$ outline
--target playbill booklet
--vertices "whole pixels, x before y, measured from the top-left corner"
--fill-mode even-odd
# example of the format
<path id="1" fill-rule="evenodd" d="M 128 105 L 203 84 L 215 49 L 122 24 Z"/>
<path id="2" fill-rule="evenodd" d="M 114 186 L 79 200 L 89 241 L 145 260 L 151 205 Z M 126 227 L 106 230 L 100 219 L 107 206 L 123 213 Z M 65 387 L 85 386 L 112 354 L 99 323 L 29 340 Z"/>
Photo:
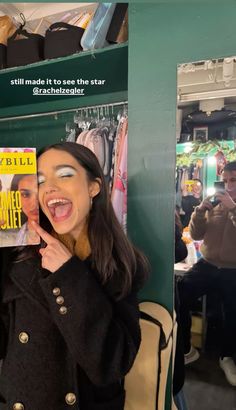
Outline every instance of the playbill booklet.
<path id="1" fill-rule="evenodd" d="M 36 167 L 36 148 L 0 148 L 0 247 L 34 245 L 40 243 L 40 238 L 35 232 L 32 227 L 32 221 L 39 222 L 38 193 L 38 189 Z"/>

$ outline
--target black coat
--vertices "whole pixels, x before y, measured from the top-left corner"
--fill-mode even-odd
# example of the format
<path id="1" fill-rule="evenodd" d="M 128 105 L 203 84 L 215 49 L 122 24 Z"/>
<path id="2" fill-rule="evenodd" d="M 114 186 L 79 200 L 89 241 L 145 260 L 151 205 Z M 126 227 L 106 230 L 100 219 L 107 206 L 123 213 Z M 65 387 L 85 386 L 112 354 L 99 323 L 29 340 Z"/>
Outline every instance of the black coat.
<path id="1" fill-rule="evenodd" d="M 11 410 L 15 403 L 22 403 L 25 410 L 64 410 L 68 408 L 84 410 L 120 410 L 124 408 L 125 393 L 123 387 L 123 378 L 132 365 L 140 344 L 139 312 L 136 292 L 139 284 L 134 285 L 132 292 L 120 301 L 115 301 L 114 295 L 117 289 L 117 283 L 110 282 L 109 286 L 103 287 L 96 274 L 90 267 L 89 260 L 83 262 L 74 256 L 58 270 L 52 274 L 40 267 L 40 258 L 36 257 L 12 264 L 4 269 L 8 274 L 2 285 L 0 356 L 4 358 L 2 373 L 0 377 L 0 410 Z"/>
<path id="2" fill-rule="evenodd" d="M 187 256 L 188 252 L 187 247 L 186 245 L 182 239 L 182 234 L 178 225 L 176 223 L 175 225 L 175 263 L 177 263 L 183 261 Z"/>
<path id="3" fill-rule="evenodd" d="M 202 201 L 201 198 L 196 198 L 192 195 L 186 195 L 188 196 L 183 196 L 182 199 L 181 206 L 184 212 L 184 215 L 181 215 L 181 220 L 183 227 L 187 227 L 189 224 L 191 217 L 192 213 L 193 213 L 196 206 L 200 205 L 201 201 Z"/>
<path id="4" fill-rule="evenodd" d="M 178 326 L 177 330 L 176 347 L 174 367 L 173 382 L 173 394 L 176 395 L 182 388 L 184 384 L 185 375 L 184 354 L 182 336 L 182 331 L 181 324 L 179 320 L 179 303 L 178 288 L 176 284 L 177 277 L 175 277 L 175 299 L 174 297 L 175 305 L 175 309 L 177 316 L 177 322 Z M 182 261 L 187 257 L 188 252 L 186 244 L 182 241 L 182 234 L 178 225 L 175 223 L 175 263 Z"/>

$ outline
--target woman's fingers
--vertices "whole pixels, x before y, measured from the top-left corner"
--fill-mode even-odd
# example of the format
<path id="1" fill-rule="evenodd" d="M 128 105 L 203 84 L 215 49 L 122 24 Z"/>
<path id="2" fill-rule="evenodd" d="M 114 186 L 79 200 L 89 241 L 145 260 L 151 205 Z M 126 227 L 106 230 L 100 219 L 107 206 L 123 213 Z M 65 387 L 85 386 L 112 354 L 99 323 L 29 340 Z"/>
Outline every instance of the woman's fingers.
<path id="1" fill-rule="evenodd" d="M 36 232 L 44 241 L 47 244 L 55 243 L 58 240 L 56 239 L 42 228 L 41 226 L 34 221 L 33 220 L 32 225 L 33 227 Z"/>

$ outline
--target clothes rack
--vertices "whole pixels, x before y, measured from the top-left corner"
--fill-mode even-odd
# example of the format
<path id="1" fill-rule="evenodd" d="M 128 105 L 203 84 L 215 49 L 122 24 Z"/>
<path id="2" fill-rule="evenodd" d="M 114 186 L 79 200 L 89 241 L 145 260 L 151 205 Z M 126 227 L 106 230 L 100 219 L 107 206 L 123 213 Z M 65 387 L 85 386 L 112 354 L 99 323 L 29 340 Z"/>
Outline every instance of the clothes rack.
<path id="1" fill-rule="evenodd" d="M 128 104 L 128 101 L 123 101 L 121 102 L 111 103 L 98 105 L 78 107 L 77 108 L 62 110 L 53 111 L 33 114 L 29 114 L 16 116 L 0 118 L 0 122 L 11 121 L 16 120 L 20 120 L 45 116 L 48 116 L 61 114 L 69 112 L 75 112 L 81 110 L 88 110 L 98 108 L 112 107 L 126 105 Z"/>

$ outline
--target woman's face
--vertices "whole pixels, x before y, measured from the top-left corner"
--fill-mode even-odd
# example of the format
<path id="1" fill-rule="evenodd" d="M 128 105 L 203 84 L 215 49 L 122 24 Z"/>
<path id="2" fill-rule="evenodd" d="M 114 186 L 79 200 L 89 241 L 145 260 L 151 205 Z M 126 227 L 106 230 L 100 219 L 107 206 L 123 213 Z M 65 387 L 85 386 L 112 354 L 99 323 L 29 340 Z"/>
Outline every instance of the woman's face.
<path id="1" fill-rule="evenodd" d="M 60 234 L 70 233 L 76 240 L 87 219 L 91 205 L 91 199 L 98 194 L 100 190 L 100 184 L 96 181 L 90 182 L 87 177 L 86 171 L 77 161 L 74 157 L 65 151 L 51 149 L 39 156 L 38 163 L 39 203 L 43 211 L 49 220 L 55 231 Z"/>
<path id="2" fill-rule="evenodd" d="M 32 221 L 38 221 L 39 210 L 38 209 L 38 194 L 37 179 L 35 175 L 27 175 L 21 179 L 18 184 L 18 190 L 20 191 L 21 195 L 22 209 L 24 213 L 27 216 L 29 224 Z"/>

